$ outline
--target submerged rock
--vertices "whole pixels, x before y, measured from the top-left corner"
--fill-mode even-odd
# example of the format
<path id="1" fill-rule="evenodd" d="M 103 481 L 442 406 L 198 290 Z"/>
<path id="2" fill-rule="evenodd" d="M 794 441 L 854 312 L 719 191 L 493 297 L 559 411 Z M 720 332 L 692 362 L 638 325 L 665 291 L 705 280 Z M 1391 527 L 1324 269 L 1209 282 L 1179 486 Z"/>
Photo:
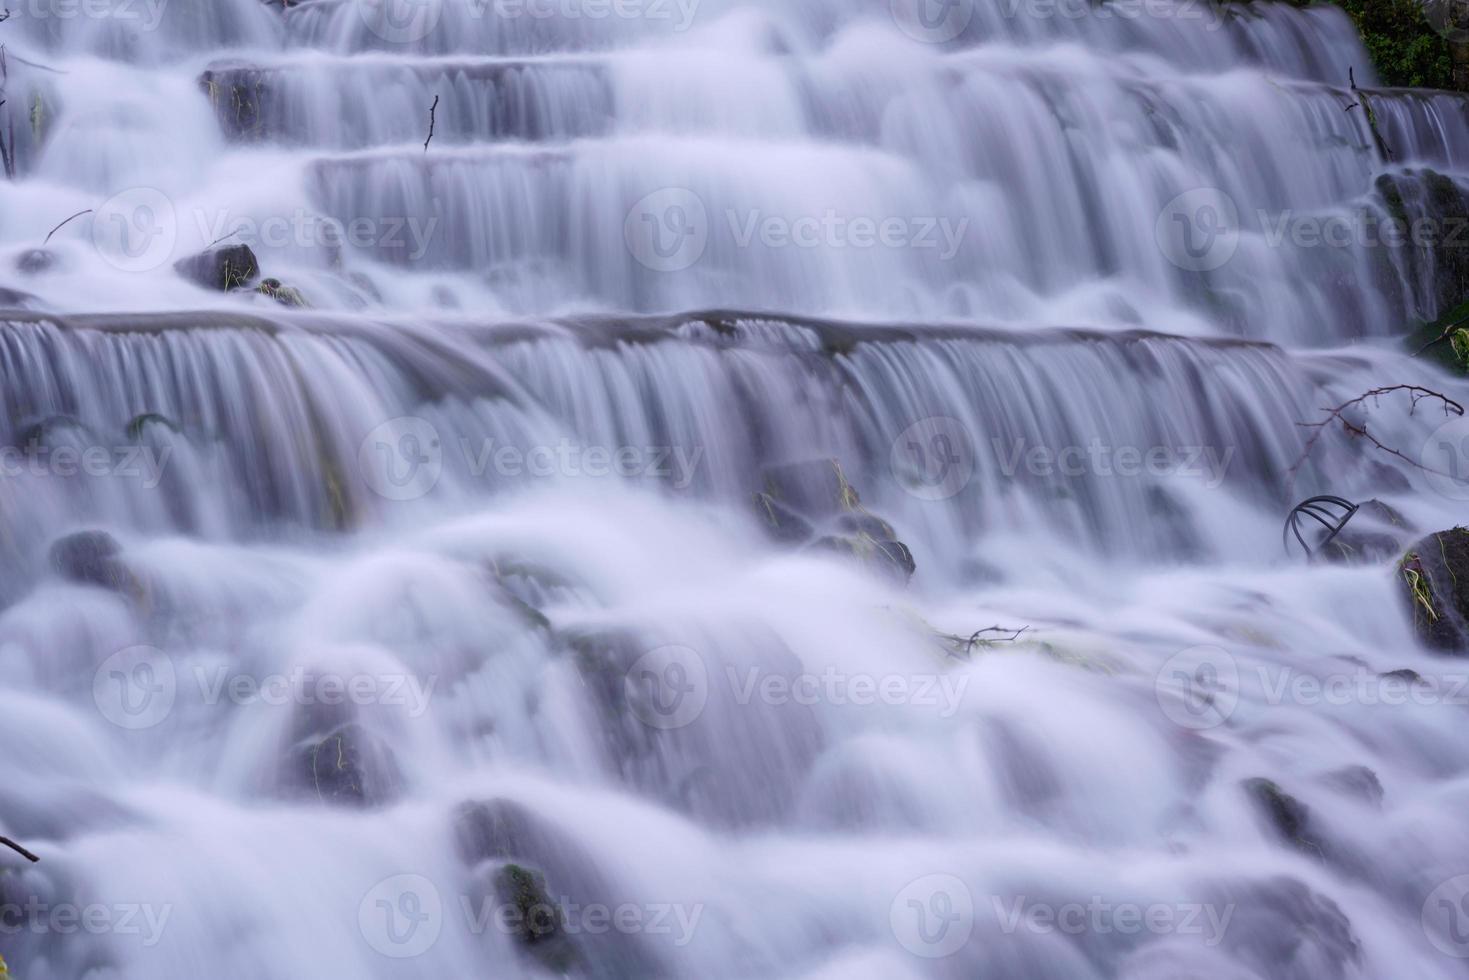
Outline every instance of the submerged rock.
<path id="1" fill-rule="evenodd" d="M 175 263 L 175 269 L 180 275 L 207 289 L 226 291 L 243 288 L 259 276 L 259 264 L 254 252 L 248 245 L 239 244 L 210 249 Z"/>
<path id="2" fill-rule="evenodd" d="M 35 248 L 27 251 L 20 255 L 16 261 L 16 267 L 18 271 L 26 275 L 37 275 L 50 271 L 56 267 L 58 259 L 56 253 L 47 249 Z"/>
<path id="3" fill-rule="evenodd" d="M 1373 499 L 1362 503 L 1345 527 L 1325 546 L 1320 549 L 1319 556 L 1326 561 L 1345 564 L 1362 563 L 1385 563 L 1401 553 L 1415 529 L 1399 511 L 1379 500 Z"/>
<path id="4" fill-rule="evenodd" d="M 667 974 L 655 955 L 634 936 L 611 930 L 596 934 L 581 930 L 574 938 L 565 930 L 565 907 L 556 895 L 584 910 L 593 906 L 615 909 L 626 901 L 600 869 L 596 857 L 569 830 L 559 827 L 519 801 L 498 798 L 461 803 L 455 810 L 453 832 L 458 856 L 501 907 L 510 907 L 515 913 L 504 920 L 525 954 L 558 975 L 574 964 L 593 977 L 654 976 Z"/>
<path id="5" fill-rule="evenodd" d="M 1381 782 L 1376 773 L 1365 765 L 1351 765 L 1326 773 L 1322 778 L 1323 782 L 1344 794 L 1375 805 L 1381 805 L 1385 795 Z"/>
<path id="6" fill-rule="evenodd" d="M 319 739 L 311 740 L 297 746 L 298 767 L 304 782 L 322 802 L 335 805 L 365 807 L 389 802 L 397 796 L 402 782 L 396 756 L 381 739 L 354 722 L 340 725 Z"/>
<path id="7" fill-rule="evenodd" d="M 757 512 L 770 537 L 781 544 L 803 546 L 810 550 L 839 554 L 898 582 L 906 583 L 917 568 L 911 550 L 900 540 L 891 524 L 865 508 L 837 459 L 819 459 L 769 466 L 762 471 L 762 489 L 754 495 Z"/>
<path id="8" fill-rule="evenodd" d="M 1426 646 L 1442 652 L 1460 654 L 1469 653 L 1469 528 L 1459 527 L 1430 535 L 1416 542 L 1398 563 L 1398 583 L 1411 611 L 1416 632 Z"/>
<path id="9" fill-rule="evenodd" d="M 297 308 L 311 308 L 309 303 L 299 289 L 284 285 L 279 279 L 266 278 L 256 287 L 256 291 L 262 295 L 288 307 Z"/>
<path id="10" fill-rule="evenodd" d="M 1317 856 L 1323 856 L 1321 842 L 1310 833 L 1310 810 L 1273 781 L 1262 778 L 1251 778 L 1242 784 L 1245 790 L 1281 838 L 1301 850 Z"/>
<path id="11" fill-rule="evenodd" d="M 122 547 L 111 534 L 100 530 L 88 530 L 67 535 L 52 544 L 49 555 L 50 564 L 63 578 L 73 583 L 96 586 L 114 591 L 132 594 L 138 590 L 138 581 L 121 560 Z"/>
<path id="12" fill-rule="evenodd" d="M 577 954 L 566 933 L 566 917 L 561 905 L 549 894 L 544 876 L 536 871 L 514 863 L 503 866 L 494 873 L 492 882 L 495 895 L 510 914 L 502 919 L 510 933 L 524 951 L 553 973 L 563 973 L 577 962 Z"/>
<path id="13" fill-rule="evenodd" d="M 265 138 L 266 134 L 261 113 L 261 105 L 269 96 L 267 81 L 272 74 L 260 68 L 249 66 L 223 66 L 207 70 L 200 76 L 199 83 L 209 100 L 222 131 L 230 140 L 249 141 Z M 273 0 L 273 5 L 282 6 L 281 0 Z"/>

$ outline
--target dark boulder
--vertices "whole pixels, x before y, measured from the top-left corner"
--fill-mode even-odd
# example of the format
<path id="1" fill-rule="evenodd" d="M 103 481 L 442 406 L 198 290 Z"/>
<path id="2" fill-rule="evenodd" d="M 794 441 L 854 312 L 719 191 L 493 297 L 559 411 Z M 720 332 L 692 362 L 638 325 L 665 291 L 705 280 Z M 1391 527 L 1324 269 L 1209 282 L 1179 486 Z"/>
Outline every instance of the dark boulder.
<path id="1" fill-rule="evenodd" d="M 1349 564 L 1360 563 L 1385 563 L 1403 552 L 1415 529 L 1400 512 L 1379 500 L 1373 499 L 1361 504 L 1344 527 L 1319 553 L 1322 559 L 1335 563 Z"/>
<path id="2" fill-rule="evenodd" d="M 1469 653 L 1469 528 L 1459 527 L 1430 535 L 1416 542 L 1401 559 L 1398 566 L 1399 586 L 1411 611 L 1416 632 L 1426 646 L 1442 652 L 1460 654 Z"/>
<path id="3" fill-rule="evenodd" d="M 260 275 L 258 260 L 249 245 L 239 244 L 209 249 L 203 252 L 177 262 L 174 267 L 180 275 L 207 289 L 219 291 L 228 291 L 245 287 Z"/>
<path id="4" fill-rule="evenodd" d="M 1381 782 L 1373 770 L 1363 765 L 1351 765 L 1327 772 L 1321 779 L 1325 784 L 1346 795 L 1374 805 L 1381 805 L 1385 795 Z"/>
<path id="5" fill-rule="evenodd" d="M 320 801 L 333 805 L 366 807 L 390 802 L 398 796 L 402 782 L 396 756 L 383 740 L 357 723 L 348 723 L 336 727 L 319 739 L 309 739 L 295 748 L 296 767 L 303 783 Z"/>
<path id="6" fill-rule="evenodd" d="M 573 937 L 566 933 L 564 907 L 558 896 L 584 910 L 593 907 L 615 909 L 632 899 L 618 892 L 600 869 L 596 857 L 570 831 L 557 826 L 519 801 L 497 798 L 463 803 L 455 809 L 453 833 L 458 856 L 474 874 L 477 885 L 488 882 L 488 890 L 501 907 L 515 913 L 502 920 L 527 956 L 560 975 L 573 963 L 593 977 L 659 976 L 667 974 L 655 953 L 636 936 L 612 930 L 594 934 L 582 929 Z"/>
<path id="7" fill-rule="evenodd" d="M 841 555 L 900 583 L 906 583 L 917 568 L 911 551 L 900 539 L 890 523 L 867 509 L 837 459 L 818 459 L 768 466 L 761 471 L 761 489 L 754 495 L 758 515 L 770 538 L 784 545 L 805 545 L 807 549 Z"/>
<path id="8" fill-rule="evenodd" d="M 763 492 L 756 495 L 756 505 L 764 526 L 771 537 L 778 542 L 792 544 L 801 544 L 809 541 L 816 535 L 812 523 L 792 508 L 769 494 Z"/>
<path id="9" fill-rule="evenodd" d="M 16 261 L 16 269 L 24 275 L 37 275 L 50 271 L 56 267 L 57 261 L 57 254 L 47 249 L 35 248 L 22 253 Z"/>
<path id="10" fill-rule="evenodd" d="M 130 594 L 137 590 L 137 580 L 121 560 L 122 548 L 113 536 L 102 530 L 88 530 L 74 533 L 57 540 L 51 547 L 49 557 L 51 567 L 67 581 Z"/>
<path id="11" fill-rule="evenodd" d="M 1244 781 L 1243 788 L 1276 833 L 1285 841 L 1300 850 L 1319 857 L 1324 854 L 1320 840 L 1310 832 L 1310 809 L 1284 791 L 1273 781 L 1262 778 L 1253 778 Z"/>

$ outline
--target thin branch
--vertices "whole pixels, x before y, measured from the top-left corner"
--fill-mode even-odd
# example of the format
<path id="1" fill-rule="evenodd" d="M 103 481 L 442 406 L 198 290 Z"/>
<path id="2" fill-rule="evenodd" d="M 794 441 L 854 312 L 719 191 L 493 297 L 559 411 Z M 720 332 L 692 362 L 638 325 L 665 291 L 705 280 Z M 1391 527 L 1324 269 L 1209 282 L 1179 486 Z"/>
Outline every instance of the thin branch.
<path id="1" fill-rule="evenodd" d="M 33 863 L 39 862 L 40 858 L 29 850 L 7 837 L 0 836 L 0 844 L 12 849 Z"/>
<path id="2" fill-rule="evenodd" d="M 433 138 L 436 122 L 436 109 L 441 98 L 436 94 L 433 103 L 430 108 L 430 121 L 428 135 L 424 144 L 424 152 L 426 153 Z"/>
<path id="3" fill-rule="evenodd" d="M 1348 419 L 1344 413 L 1370 400 L 1375 402 L 1385 395 L 1400 391 L 1408 393 L 1410 400 L 1409 415 L 1414 414 L 1420 401 L 1433 400 L 1441 403 L 1445 415 L 1463 416 L 1466 412 L 1462 405 L 1439 392 L 1416 385 L 1398 384 L 1373 389 L 1335 408 L 1322 408 L 1327 417 L 1317 422 L 1296 422 L 1299 427 L 1313 430 L 1300 455 L 1287 472 L 1293 483 L 1299 469 L 1304 465 L 1327 430 L 1335 423 L 1339 423 L 1346 435 L 1363 439 L 1379 450 L 1397 458 L 1420 470 L 1456 480 L 1461 478 L 1430 467 L 1383 443 L 1370 433 L 1365 422 L 1359 425 Z"/>
<path id="4" fill-rule="evenodd" d="M 49 242 L 56 232 L 77 218 L 89 213 L 93 213 L 93 209 L 88 208 L 78 212 L 69 217 L 52 229 L 43 242 L 43 246 Z"/>
<path id="5" fill-rule="evenodd" d="M 1016 630 L 996 625 L 976 631 L 970 636 L 965 645 L 966 652 L 971 652 L 975 646 L 987 646 L 993 643 L 1002 642 L 1015 642 L 1021 635 L 1029 630 L 1030 626 L 1024 626 Z M 991 638 L 984 638 L 986 634 L 1010 634 Z"/>

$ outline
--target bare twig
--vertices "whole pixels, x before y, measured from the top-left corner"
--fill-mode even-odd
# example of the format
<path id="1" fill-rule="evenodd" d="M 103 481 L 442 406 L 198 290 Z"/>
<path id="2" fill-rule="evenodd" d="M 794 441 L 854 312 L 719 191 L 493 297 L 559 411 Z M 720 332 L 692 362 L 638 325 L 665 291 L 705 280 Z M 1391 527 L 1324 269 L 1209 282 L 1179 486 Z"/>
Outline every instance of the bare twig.
<path id="1" fill-rule="evenodd" d="M 1439 392 L 1416 385 L 1398 384 L 1373 389 L 1337 407 L 1321 409 L 1327 416 L 1319 422 L 1296 422 L 1299 427 L 1313 430 L 1300 455 L 1288 471 L 1293 483 L 1298 471 L 1311 455 L 1322 436 L 1334 423 L 1339 423 L 1348 436 L 1362 438 L 1374 447 L 1421 470 L 1451 479 L 1461 479 L 1456 476 L 1430 467 L 1383 443 L 1369 432 L 1365 421 L 1359 425 L 1346 417 L 1346 412 L 1371 400 L 1375 402 L 1384 396 L 1399 391 L 1407 393 L 1410 399 L 1409 415 L 1414 414 L 1420 401 L 1429 400 L 1440 402 L 1445 415 L 1463 416 L 1466 412 L 1462 405 Z"/>
<path id="2" fill-rule="evenodd" d="M 977 645 L 983 646 L 998 642 L 1014 642 L 1024 633 L 1030 629 L 1028 625 L 1015 630 L 997 625 L 976 631 L 966 640 L 965 649 L 969 653 Z M 990 638 L 985 638 L 986 634 L 1009 634 Z"/>
<path id="3" fill-rule="evenodd" d="M 39 862 L 40 858 L 29 850 L 7 837 L 0 836 L 0 845 L 3 845 L 15 851 L 33 863 Z"/>
<path id="4" fill-rule="evenodd" d="M 427 152 L 434 135 L 436 120 L 436 109 L 441 98 L 436 94 L 433 103 L 430 108 L 430 121 L 428 135 L 424 144 L 424 152 Z"/>
<path id="5" fill-rule="evenodd" d="M 48 244 L 55 233 L 77 218 L 89 213 L 93 213 L 93 209 L 87 208 L 72 215 L 53 228 L 44 241 L 43 245 Z"/>

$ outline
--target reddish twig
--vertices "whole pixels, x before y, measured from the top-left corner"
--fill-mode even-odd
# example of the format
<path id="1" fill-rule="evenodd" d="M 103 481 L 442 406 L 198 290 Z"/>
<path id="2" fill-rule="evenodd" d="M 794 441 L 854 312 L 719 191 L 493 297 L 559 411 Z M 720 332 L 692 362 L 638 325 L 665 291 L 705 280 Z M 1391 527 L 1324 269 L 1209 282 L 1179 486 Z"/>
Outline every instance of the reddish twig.
<path id="1" fill-rule="evenodd" d="M 1310 456 L 1321 438 L 1333 423 L 1340 423 L 1344 432 L 1349 436 L 1363 439 L 1379 450 L 1397 458 L 1421 470 L 1454 479 L 1459 477 L 1432 468 L 1383 443 L 1370 433 L 1365 422 L 1358 424 L 1347 418 L 1345 413 L 1371 399 L 1375 401 L 1386 395 L 1400 391 L 1406 392 L 1410 398 L 1409 415 L 1415 414 L 1419 401 L 1434 400 L 1441 403 L 1445 415 L 1463 416 L 1466 412 L 1463 406 L 1439 392 L 1416 385 L 1398 384 L 1373 389 L 1337 407 L 1321 409 L 1327 417 L 1317 422 L 1296 422 L 1299 427 L 1313 430 L 1300 455 L 1288 471 L 1292 481 Z"/>

